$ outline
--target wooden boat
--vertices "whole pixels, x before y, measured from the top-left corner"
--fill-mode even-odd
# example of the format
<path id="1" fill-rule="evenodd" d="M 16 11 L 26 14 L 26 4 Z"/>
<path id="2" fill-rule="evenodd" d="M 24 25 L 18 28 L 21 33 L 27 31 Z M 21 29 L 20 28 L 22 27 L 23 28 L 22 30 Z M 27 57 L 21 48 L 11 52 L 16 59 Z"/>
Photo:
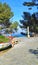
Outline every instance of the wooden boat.
<path id="1" fill-rule="evenodd" d="M 12 44 L 8 43 L 1 43 L 0 46 L 0 51 L 2 51 L 8 49 L 12 47 Z"/>

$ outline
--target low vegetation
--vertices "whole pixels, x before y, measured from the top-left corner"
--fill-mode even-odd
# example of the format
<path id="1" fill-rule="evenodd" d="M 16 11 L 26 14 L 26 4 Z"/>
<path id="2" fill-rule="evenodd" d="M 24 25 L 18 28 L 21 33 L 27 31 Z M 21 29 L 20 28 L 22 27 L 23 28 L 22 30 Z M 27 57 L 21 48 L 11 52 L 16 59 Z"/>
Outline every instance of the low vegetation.
<path id="1" fill-rule="evenodd" d="M 9 41 L 9 39 L 4 36 L 0 35 L 0 43 L 4 42 L 4 43 Z"/>

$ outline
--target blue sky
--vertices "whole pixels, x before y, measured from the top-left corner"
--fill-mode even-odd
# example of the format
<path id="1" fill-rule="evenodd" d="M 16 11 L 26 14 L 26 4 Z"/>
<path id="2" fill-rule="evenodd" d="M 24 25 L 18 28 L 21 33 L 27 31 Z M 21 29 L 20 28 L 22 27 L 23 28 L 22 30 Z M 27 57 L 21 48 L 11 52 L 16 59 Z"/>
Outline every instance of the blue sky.
<path id="1" fill-rule="evenodd" d="M 22 15 L 24 11 L 27 11 L 28 13 L 28 11 L 32 13 L 36 11 L 37 11 L 36 7 L 33 8 L 33 10 L 29 11 L 27 7 L 26 5 L 26 7 L 22 5 L 24 3 L 22 2 L 28 1 L 32 1 L 30 0 L 0 0 L 0 2 L 4 3 L 5 2 L 10 6 L 12 11 L 14 12 L 14 16 L 11 20 L 20 22 L 19 21 L 21 18 L 22 20 Z"/>

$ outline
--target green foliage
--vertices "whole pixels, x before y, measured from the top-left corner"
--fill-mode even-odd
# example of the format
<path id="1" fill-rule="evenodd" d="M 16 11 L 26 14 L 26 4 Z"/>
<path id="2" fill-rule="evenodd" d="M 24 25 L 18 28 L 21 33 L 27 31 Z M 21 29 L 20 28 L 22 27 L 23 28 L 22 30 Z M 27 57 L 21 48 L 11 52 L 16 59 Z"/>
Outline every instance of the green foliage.
<path id="1" fill-rule="evenodd" d="M 38 14 L 38 10 L 37 11 L 37 12 L 32 11 L 34 12 L 33 13 L 25 12 L 23 12 L 23 17 L 22 15 L 23 19 L 24 20 L 20 20 L 20 21 L 22 25 L 22 26 L 19 27 L 23 28 L 27 28 L 28 25 L 29 27 L 31 32 L 33 32 L 38 33 Z M 32 7 L 32 6 L 36 6 L 37 9 L 38 9 L 37 7 L 38 7 L 38 3 L 35 2 L 35 0 L 32 0 L 32 2 L 24 2 L 23 5 L 25 6 L 29 6 L 27 8 L 31 6 L 31 7 L 29 10 L 33 10 L 31 9 Z"/>
<path id="2" fill-rule="evenodd" d="M 19 25 L 17 21 L 16 21 L 12 23 L 11 23 L 10 27 L 6 28 L 5 34 L 6 33 L 13 33 L 15 31 L 17 31 L 18 24 Z"/>
<path id="3" fill-rule="evenodd" d="M 38 21 L 37 16 L 36 18 L 37 13 L 33 13 L 32 16 L 30 13 L 26 12 L 24 12 L 23 15 L 23 20 L 20 20 L 20 21 L 22 25 L 22 26 L 19 27 L 23 28 L 27 28 L 28 25 L 29 27 L 31 32 L 33 32 L 38 33 Z"/>
<path id="4" fill-rule="evenodd" d="M 16 21 L 10 25 L 10 28 L 17 30 L 18 24 L 18 22 Z"/>
<path id="5" fill-rule="evenodd" d="M 35 6 L 36 5 L 35 2 L 24 2 L 23 5 L 26 6 Z"/>
<path id="6" fill-rule="evenodd" d="M 9 5 L 6 4 L 6 3 L 3 3 L 4 4 L 0 3 L 0 23 L 2 23 L 5 24 L 6 22 L 8 23 L 9 22 L 8 20 L 14 15 L 13 12 L 11 12 L 11 8 L 9 7 Z M 8 21 L 8 22 L 7 21 Z"/>
<path id="7" fill-rule="evenodd" d="M 0 35 L 0 43 L 3 42 L 8 42 L 10 40 L 4 36 Z"/>
<path id="8" fill-rule="evenodd" d="M 0 31 L 2 28 L 3 27 L 0 27 Z"/>
<path id="9" fill-rule="evenodd" d="M 7 27 L 5 33 L 12 33 L 13 32 L 11 28 L 9 27 L 8 29 Z"/>

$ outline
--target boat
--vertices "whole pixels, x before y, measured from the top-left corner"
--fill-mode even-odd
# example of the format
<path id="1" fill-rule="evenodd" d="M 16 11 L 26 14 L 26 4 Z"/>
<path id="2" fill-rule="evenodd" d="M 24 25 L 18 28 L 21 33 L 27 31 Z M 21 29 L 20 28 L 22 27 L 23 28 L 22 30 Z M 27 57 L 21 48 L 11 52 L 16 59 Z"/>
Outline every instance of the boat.
<path id="1" fill-rule="evenodd" d="M 20 33 L 23 35 L 28 35 L 26 33 L 22 32 Z"/>
<path id="2" fill-rule="evenodd" d="M 8 43 L 1 43 L 0 46 L 0 51 L 2 51 L 8 49 L 12 47 L 12 44 Z"/>

